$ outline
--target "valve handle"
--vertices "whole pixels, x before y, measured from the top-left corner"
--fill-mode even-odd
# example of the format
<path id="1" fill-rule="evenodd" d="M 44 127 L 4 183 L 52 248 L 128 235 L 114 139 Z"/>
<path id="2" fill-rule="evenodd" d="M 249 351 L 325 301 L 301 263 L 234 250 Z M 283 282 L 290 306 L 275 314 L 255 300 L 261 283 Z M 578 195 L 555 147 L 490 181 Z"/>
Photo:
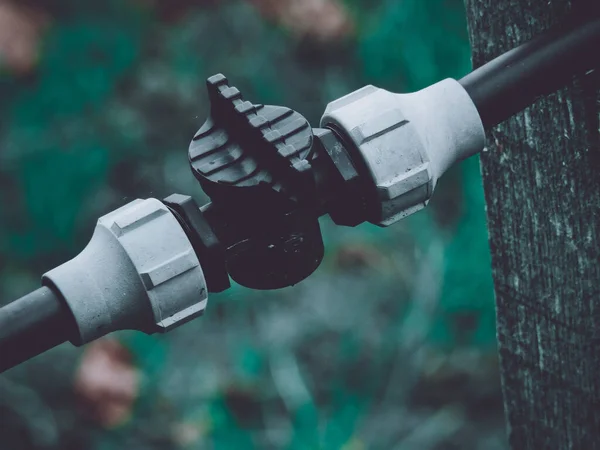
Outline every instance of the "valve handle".
<path id="1" fill-rule="evenodd" d="M 217 203 L 225 196 L 228 205 L 237 208 L 253 200 L 261 201 L 277 197 L 280 202 L 287 205 L 299 203 L 312 191 L 313 182 L 309 161 L 313 144 L 313 134 L 309 123 L 302 115 L 286 107 L 255 104 L 245 100 L 237 88 L 229 85 L 227 78 L 222 73 L 208 78 L 207 85 L 211 107 L 211 115 L 194 137 L 189 149 L 189 160 L 194 174 L 207 194 Z M 245 191 L 242 195 L 240 189 Z"/>

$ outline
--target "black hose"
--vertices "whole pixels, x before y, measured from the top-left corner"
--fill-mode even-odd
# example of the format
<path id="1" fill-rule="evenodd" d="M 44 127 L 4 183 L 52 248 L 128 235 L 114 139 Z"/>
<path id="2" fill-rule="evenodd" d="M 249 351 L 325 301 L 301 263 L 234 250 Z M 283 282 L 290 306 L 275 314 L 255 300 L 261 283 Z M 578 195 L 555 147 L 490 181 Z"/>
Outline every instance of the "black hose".
<path id="1" fill-rule="evenodd" d="M 539 97 L 553 92 L 565 85 L 575 76 L 600 67 L 600 17 L 584 22 L 574 21 L 549 31 L 485 64 L 464 77 L 459 81 L 474 101 L 485 127 L 489 128 L 505 120 L 530 105 Z"/>
<path id="2" fill-rule="evenodd" d="M 69 309 L 62 298 L 47 287 L 42 287 L 0 309 L 0 373 L 70 339 L 75 326 L 73 318 Z"/>

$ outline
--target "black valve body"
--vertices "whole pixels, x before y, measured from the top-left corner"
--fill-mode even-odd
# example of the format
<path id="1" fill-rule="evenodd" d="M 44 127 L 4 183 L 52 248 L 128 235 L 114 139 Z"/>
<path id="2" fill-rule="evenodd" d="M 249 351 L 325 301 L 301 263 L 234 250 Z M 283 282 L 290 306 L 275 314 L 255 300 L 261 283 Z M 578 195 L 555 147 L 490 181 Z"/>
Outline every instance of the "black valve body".
<path id="1" fill-rule="evenodd" d="M 192 141 L 189 150 L 189 160 L 193 173 L 212 202 L 203 212 L 211 223 L 218 223 L 213 228 L 226 249 L 227 271 L 235 281 L 247 287 L 257 289 L 276 289 L 296 284 L 314 272 L 322 260 L 324 251 L 318 218 L 315 181 L 310 162 L 312 156 L 313 134 L 310 125 L 302 115 L 286 107 L 256 105 L 244 100 L 238 89 L 230 86 L 224 75 L 215 75 L 207 81 L 212 113 Z"/>

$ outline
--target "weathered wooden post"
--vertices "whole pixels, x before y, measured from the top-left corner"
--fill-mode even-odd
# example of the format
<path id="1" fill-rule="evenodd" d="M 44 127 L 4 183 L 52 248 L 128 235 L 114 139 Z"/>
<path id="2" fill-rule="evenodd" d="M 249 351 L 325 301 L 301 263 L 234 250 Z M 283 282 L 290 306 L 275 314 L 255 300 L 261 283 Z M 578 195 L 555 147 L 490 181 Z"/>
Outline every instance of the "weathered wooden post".
<path id="1" fill-rule="evenodd" d="M 497 327 L 505 407 L 512 449 L 600 449 L 600 89 L 600 72 L 595 71 L 577 79 L 568 87 L 537 101 L 534 105 L 488 133 L 488 149 L 482 156 L 482 170 L 485 190 L 497 308 Z M 466 0 L 474 66 L 479 66 L 496 56 L 526 41 L 562 19 L 573 10 L 597 9 L 596 1 L 540 0 Z"/>

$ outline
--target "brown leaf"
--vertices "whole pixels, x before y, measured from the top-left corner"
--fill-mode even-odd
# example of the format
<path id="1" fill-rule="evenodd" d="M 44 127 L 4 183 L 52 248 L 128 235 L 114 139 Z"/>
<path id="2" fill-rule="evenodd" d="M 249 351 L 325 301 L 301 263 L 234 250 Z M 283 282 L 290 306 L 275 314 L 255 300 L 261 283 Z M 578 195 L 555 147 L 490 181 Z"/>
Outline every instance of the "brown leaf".
<path id="1" fill-rule="evenodd" d="M 85 351 L 75 379 L 75 391 L 85 411 L 91 418 L 104 427 L 112 427 L 120 425 L 128 419 L 134 402 L 138 394 L 140 381 L 139 373 L 133 365 L 130 353 L 118 341 L 107 339 L 89 344 Z"/>
<path id="2" fill-rule="evenodd" d="M 345 8 L 339 0 L 249 0 L 267 17 L 277 21 L 298 35 L 315 39 L 321 41 L 334 41 L 349 35 L 353 30 L 353 25 Z"/>
<path id="3" fill-rule="evenodd" d="M 19 74 L 26 74 L 34 68 L 38 59 L 38 48 L 41 34 L 49 22 L 49 18 L 39 10 L 22 6 L 10 0 L 0 0 L 0 64 L 7 67 L 13 72 Z"/>
<path id="4" fill-rule="evenodd" d="M 373 268 L 380 267 L 385 261 L 384 256 L 376 248 L 366 244 L 355 243 L 351 244 L 349 243 L 340 248 L 336 255 L 335 262 L 337 266 L 343 270 L 360 270 L 368 268 Z"/>

